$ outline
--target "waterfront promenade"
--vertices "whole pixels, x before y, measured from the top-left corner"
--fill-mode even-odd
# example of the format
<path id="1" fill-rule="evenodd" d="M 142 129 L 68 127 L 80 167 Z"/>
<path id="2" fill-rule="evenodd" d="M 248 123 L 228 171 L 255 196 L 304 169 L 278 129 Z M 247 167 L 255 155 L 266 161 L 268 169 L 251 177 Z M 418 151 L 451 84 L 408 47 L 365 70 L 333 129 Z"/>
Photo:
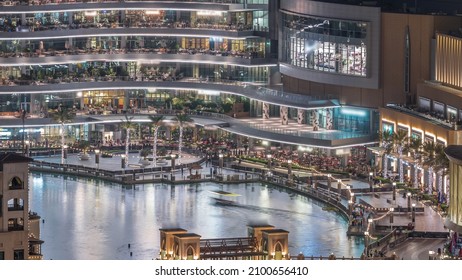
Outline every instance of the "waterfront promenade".
<path id="1" fill-rule="evenodd" d="M 95 163 L 94 155 L 91 155 L 89 160 L 81 161 L 77 155 L 69 155 L 66 165 L 71 166 L 78 166 L 98 170 L 98 173 L 81 174 L 73 172 L 71 168 L 66 171 L 51 167 L 37 168 L 37 162 L 32 170 L 52 171 L 57 173 L 91 177 L 98 177 L 102 179 L 109 174 L 104 172 L 118 172 L 123 176 L 129 176 L 128 184 L 140 184 L 153 182 L 176 183 L 182 184 L 209 181 L 228 183 L 250 182 L 263 181 L 290 188 L 299 193 L 311 196 L 339 209 L 347 218 L 349 214 L 349 204 L 345 195 L 338 196 L 338 184 L 334 176 L 329 189 L 327 178 L 322 174 L 305 170 L 293 170 L 292 174 L 298 180 L 288 185 L 287 168 L 271 167 L 271 177 L 264 174 L 269 171 L 266 165 L 248 162 L 241 162 L 229 160 L 221 164 L 223 168 L 216 162 L 207 161 L 199 155 L 185 153 L 180 165 L 176 164 L 172 170 L 172 161 L 167 160 L 153 170 L 153 165 L 142 167 L 139 163 L 139 158 L 137 154 L 131 154 L 126 168 L 122 168 L 120 155 L 112 158 L 101 158 L 99 164 Z M 356 231 L 356 235 L 363 235 L 366 230 L 367 215 L 374 215 L 374 241 L 393 229 L 406 230 L 410 222 L 415 232 L 423 233 L 425 236 L 432 233 L 440 234 L 440 237 L 449 231 L 443 225 L 444 220 L 438 212 L 424 201 L 419 201 L 416 197 L 412 197 L 411 201 L 419 210 L 414 213 L 414 222 L 412 223 L 412 213 L 403 209 L 407 209 L 407 198 L 398 189 L 394 201 L 392 191 L 386 191 L 390 186 L 374 187 L 374 191 L 370 192 L 369 182 L 343 177 L 341 187 L 343 195 L 346 191 L 346 187 L 350 188 L 356 198 L 356 205 L 364 209 L 365 225 Z M 403 245 L 399 247 L 399 252 L 408 258 L 415 257 L 410 250 L 416 246 L 415 242 L 403 240 Z M 38 157 L 34 160 L 59 166 L 60 156 L 51 156 L 49 157 Z M 308 178 L 318 176 L 317 184 L 320 186 L 316 189 L 308 187 Z M 424 243 L 430 246 L 444 243 L 444 238 L 440 238 L 436 241 Z M 401 209 L 393 213 L 393 219 L 390 219 L 390 208 Z M 393 252 L 396 247 L 400 244 L 394 244 Z M 427 248 L 434 251 L 439 248 Z M 418 254 L 420 259 L 422 254 Z"/>

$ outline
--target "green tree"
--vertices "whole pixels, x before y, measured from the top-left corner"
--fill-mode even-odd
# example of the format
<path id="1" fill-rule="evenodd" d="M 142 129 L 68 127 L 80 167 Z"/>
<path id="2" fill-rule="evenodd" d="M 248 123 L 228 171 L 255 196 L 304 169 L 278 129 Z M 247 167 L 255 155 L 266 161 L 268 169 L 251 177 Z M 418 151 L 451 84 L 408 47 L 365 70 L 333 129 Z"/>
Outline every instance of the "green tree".
<path id="1" fill-rule="evenodd" d="M 182 150 L 183 142 L 183 129 L 186 123 L 192 123 L 193 120 L 187 115 L 183 113 L 180 114 L 177 114 L 173 121 L 176 121 L 178 123 L 179 127 L 179 145 L 178 149 L 179 153 L 179 158 L 178 162 L 181 163 Z"/>
<path id="2" fill-rule="evenodd" d="M 125 130 L 126 131 L 125 144 L 125 156 L 128 163 L 129 150 L 130 138 L 130 132 L 132 129 L 136 129 L 136 124 L 131 120 L 133 120 L 133 116 L 129 118 L 127 114 L 125 114 L 125 120 L 122 120 L 121 128 Z"/>
<path id="3" fill-rule="evenodd" d="M 415 137 L 411 137 L 407 145 L 406 149 L 410 152 L 412 157 L 414 161 L 414 180 L 413 184 L 416 189 L 418 186 L 418 169 L 422 154 L 421 150 L 423 145 L 421 139 Z"/>
<path id="4" fill-rule="evenodd" d="M 398 153 L 399 169 L 399 181 L 401 184 L 404 180 L 403 176 L 404 177 L 402 157 L 403 152 L 405 149 L 409 140 L 408 134 L 407 131 L 401 130 L 397 130 L 393 135 L 393 143 L 396 148 L 396 152 Z"/>
<path id="5" fill-rule="evenodd" d="M 387 178 L 388 172 L 388 158 L 387 160 L 388 155 L 392 152 L 393 146 L 393 132 L 390 130 L 385 130 L 380 133 L 379 134 L 379 138 L 381 145 L 382 148 L 384 148 L 383 159 L 383 174 L 384 178 Z"/>
<path id="6" fill-rule="evenodd" d="M 53 117 L 54 120 L 61 125 L 61 151 L 62 149 L 61 156 L 61 164 L 64 164 L 65 142 L 65 138 L 66 124 L 70 122 L 74 119 L 75 115 L 72 111 L 67 108 L 62 106 L 63 105 L 59 105 L 58 109 L 54 112 Z"/>
<path id="7" fill-rule="evenodd" d="M 441 197 L 443 193 L 443 179 L 449 167 L 449 160 L 446 155 L 444 151 L 446 147 L 442 144 L 438 143 L 435 147 L 435 158 L 434 162 L 435 162 L 434 168 L 437 175 L 437 189 L 440 195 L 440 203 L 441 201 Z"/>
<path id="8" fill-rule="evenodd" d="M 427 165 L 428 177 L 428 192 L 430 195 L 433 191 L 433 178 L 434 168 L 437 164 L 436 159 L 436 148 L 437 150 L 435 143 L 432 141 L 428 141 L 423 144 L 423 163 L 426 167 Z"/>
<path id="9" fill-rule="evenodd" d="M 153 153 L 153 165 L 156 166 L 157 156 L 157 149 L 158 133 L 158 129 L 160 128 L 162 121 L 164 118 L 164 116 L 162 115 L 157 116 L 151 115 L 149 117 L 150 123 L 154 130 L 154 134 Z"/>

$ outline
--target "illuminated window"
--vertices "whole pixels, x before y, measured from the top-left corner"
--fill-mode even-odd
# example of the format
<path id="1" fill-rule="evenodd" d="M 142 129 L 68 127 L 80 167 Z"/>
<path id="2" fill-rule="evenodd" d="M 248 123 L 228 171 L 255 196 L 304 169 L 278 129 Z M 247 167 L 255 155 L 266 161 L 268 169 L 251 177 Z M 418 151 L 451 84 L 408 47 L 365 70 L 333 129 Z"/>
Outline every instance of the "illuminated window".
<path id="1" fill-rule="evenodd" d="M 367 22 L 349 21 L 283 14 L 283 37 L 285 40 L 285 46 L 283 54 L 282 61 L 295 66 L 319 71 L 343 74 L 357 76 L 367 76 L 367 30 L 369 25 Z"/>

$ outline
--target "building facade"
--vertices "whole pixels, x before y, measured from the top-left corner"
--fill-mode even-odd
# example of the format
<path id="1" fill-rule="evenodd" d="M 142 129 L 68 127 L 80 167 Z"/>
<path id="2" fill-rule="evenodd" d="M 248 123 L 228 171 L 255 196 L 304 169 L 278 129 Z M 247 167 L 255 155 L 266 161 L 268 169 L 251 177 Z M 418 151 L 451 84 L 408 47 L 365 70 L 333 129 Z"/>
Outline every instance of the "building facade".
<path id="1" fill-rule="evenodd" d="M 243 136 L 288 144 L 332 150 L 347 150 L 351 147 L 378 144 L 378 133 L 385 127 L 408 128 L 408 134 L 447 144 L 457 144 L 459 136 L 450 123 L 438 122 L 427 126 L 426 120 L 398 111 L 399 105 L 429 107 L 455 121 L 460 115 L 457 97 L 445 100 L 457 93 L 438 94 L 442 91 L 449 92 L 458 86 L 457 74 L 449 75 L 447 67 L 457 68 L 448 57 L 460 55 L 454 48 L 444 48 L 444 44 L 456 45 L 446 36 L 461 26 L 461 17 L 434 12 L 451 11 L 452 4 L 432 6 L 425 1 L 415 8 L 409 3 L 398 5 L 392 1 L 383 1 L 379 4 L 360 1 L 245 0 L 221 1 L 58 1 L 17 1 L 5 2 L 0 13 L 0 78 L 0 116 L 5 120 L 0 128 L 0 141 L 3 146 L 16 146 L 23 137 L 32 142 L 48 143 L 61 134 L 61 127 L 50 118 L 59 105 L 75 109 L 78 117 L 65 128 L 70 141 L 86 140 L 95 143 L 113 139 L 121 140 L 120 117 L 111 116 L 126 113 L 150 114 L 168 109 L 190 110 L 194 112 L 218 112 L 237 118 L 276 119 L 280 127 L 241 122 L 226 130 Z M 292 131 L 287 128 L 306 124 L 308 132 Z M 27 112 L 26 120 L 22 122 L 18 113 L 23 110 Z M 453 88 L 440 87 L 441 83 L 449 83 Z M 432 85 L 427 81 L 441 81 Z"/>
<path id="2" fill-rule="evenodd" d="M 28 181 L 29 171 L 28 164 L 32 159 L 11 153 L 9 154 L 2 153 L 0 156 L 0 260 L 7 260 L 41 259 L 41 244 L 43 243 L 40 239 L 40 217 L 35 213 L 29 211 L 29 186 Z"/>

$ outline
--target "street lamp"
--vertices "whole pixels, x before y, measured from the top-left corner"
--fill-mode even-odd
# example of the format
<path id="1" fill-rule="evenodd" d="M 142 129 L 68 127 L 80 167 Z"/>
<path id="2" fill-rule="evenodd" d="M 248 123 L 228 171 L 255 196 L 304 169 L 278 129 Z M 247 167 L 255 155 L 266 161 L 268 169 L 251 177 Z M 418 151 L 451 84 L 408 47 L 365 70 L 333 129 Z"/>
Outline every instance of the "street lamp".
<path id="1" fill-rule="evenodd" d="M 100 158 L 100 151 L 99 149 L 95 149 L 95 163 L 97 166 L 97 168 L 99 168 Z"/>
<path id="2" fill-rule="evenodd" d="M 124 169 L 126 168 L 126 157 L 123 153 L 123 155 L 121 155 L 121 168 Z"/>
<path id="3" fill-rule="evenodd" d="M 369 229 L 372 233 L 373 229 L 373 220 L 374 219 L 370 218 L 368 220 L 368 231 Z"/>
<path id="4" fill-rule="evenodd" d="M 396 182 L 394 182 L 392 183 L 393 189 L 393 196 L 392 194 L 394 203 L 396 202 Z"/>
<path id="5" fill-rule="evenodd" d="M 412 195 L 409 191 L 407 194 L 407 202 L 408 214 L 411 210 L 411 195 Z"/>
<path id="6" fill-rule="evenodd" d="M 64 145 L 63 147 L 64 149 L 63 158 L 66 159 L 67 159 L 68 155 L 68 151 L 67 148 L 68 150 L 68 145 Z"/>
<path id="7" fill-rule="evenodd" d="M 365 242 L 365 246 L 366 258 L 370 257 L 369 256 L 369 252 L 368 248 L 369 244 L 369 232 L 367 231 L 364 232 L 365 240 L 364 238 Z"/>
<path id="8" fill-rule="evenodd" d="M 412 223 L 415 223 L 415 219 L 416 205 L 414 202 L 412 205 Z"/>
<path id="9" fill-rule="evenodd" d="M 390 227 L 391 231 L 393 229 L 393 225 L 392 225 L 394 221 L 394 216 L 392 215 L 394 215 L 393 211 L 394 213 L 394 208 L 392 207 L 388 210 L 390 210 Z"/>
<path id="10" fill-rule="evenodd" d="M 373 172 L 370 172 L 369 175 L 369 182 L 370 192 L 373 192 L 373 181 L 372 183 Z"/>
<path id="11" fill-rule="evenodd" d="M 30 142 L 31 141 L 27 140 L 25 142 L 25 156 L 29 156 L 30 154 Z M 23 132 L 24 134 L 24 129 Z"/>
<path id="12" fill-rule="evenodd" d="M 341 181 L 339 178 L 337 181 L 338 185 L 337 183 L 338 191 L 339 196 L 341 196 L 341 190 L 342 184 L 341 186 Z"/>
<path id="13" fill-rule="evenodd" d="M 271 154 L 267 154 L 268 164 L 268 168 L 270 172 L 271 169 L 271 163 L 272 155 Z"/>
<path id="14" fill-rule="evenodd" d="M 223 167 L 223 154 L 220 153 L 219 156 L 219 161 L 220 175 L 222 175 Z"/>
<path id="15" fill-rule="evenodd" d="M 171 157 L 171 172 L 172 174 L 175 169 L 175 164 L 176 154 L 172 154 Z"/>

